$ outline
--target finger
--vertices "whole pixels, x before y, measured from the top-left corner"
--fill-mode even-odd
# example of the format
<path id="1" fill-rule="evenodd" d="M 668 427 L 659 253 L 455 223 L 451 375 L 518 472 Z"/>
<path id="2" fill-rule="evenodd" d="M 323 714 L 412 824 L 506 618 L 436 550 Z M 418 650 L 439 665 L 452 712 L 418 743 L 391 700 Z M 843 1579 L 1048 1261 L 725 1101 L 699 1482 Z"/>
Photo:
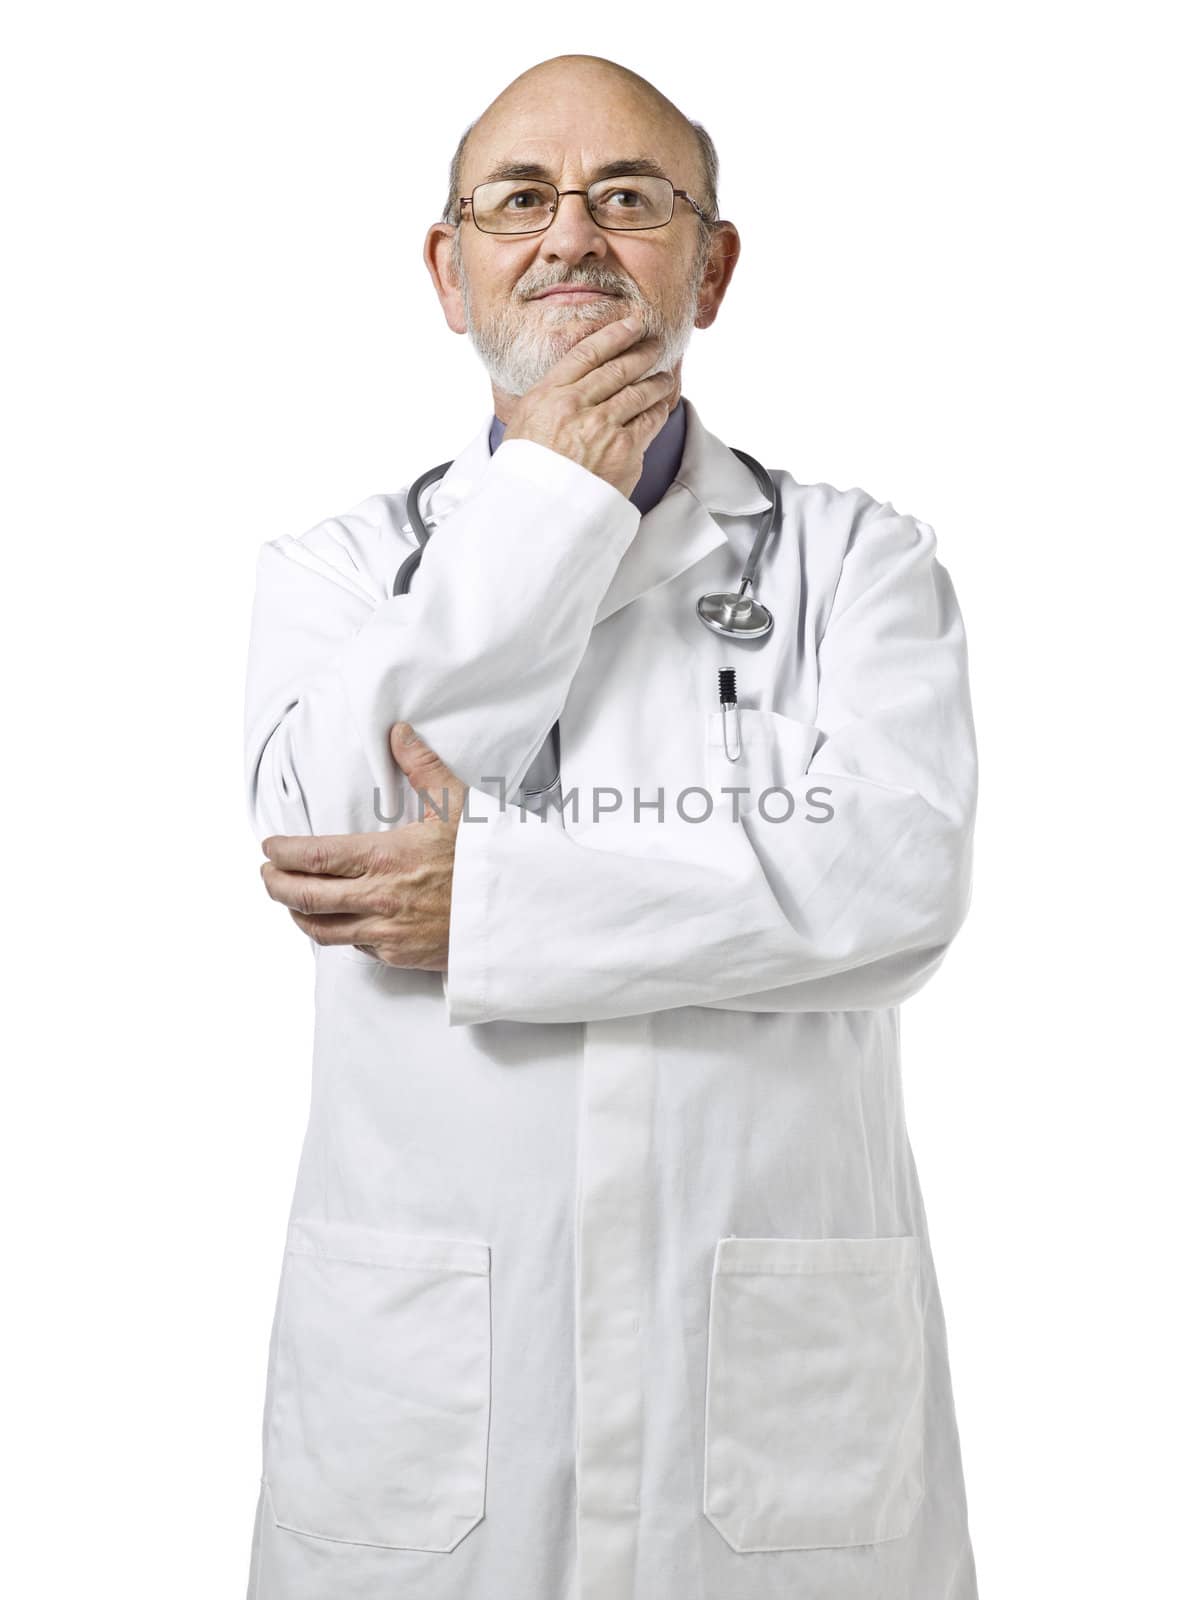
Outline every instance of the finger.
<path id="1" fill-rule="evenodd" d="M 650 375 L 620 390 L 604 403 L 602 410 L 607 417 L 623 425 L 631 421 L 659 402 L 667 400 L 676 380 L 672 371 Z"/>
<path id="2" fill-rule="evenodd" d="M 661 399 L 630 420 L 626 427 L 643 450 L 665 423 L 670 413 L 669 399 Z"/>
<path id="3" fill-rule="evenodd" d="M 629 327 L 629 318 L 605 324 L 575 343 L 548 371 L 538 386 L 551 387 L 578 382 L 581 378 L 641 340 L 644 334 L 641 320 L 637 317 L 635 326 Z"/>
<path id="4" fill-rule="evenodd" d="M 286 870 L 318 874 L 334 874 L 344 876 L 360 876 L 369 870 L 371 852 L 377 844 L 377 834 L 366 833 L 311 836 L 270 836 L 262 840 L 263 852 L 273 864 Z"/>
<path id="5" fill-rule="evenodd" d="M 310 915 L 293 910 L 289 913 L 296 925 L 319 945 L 343 945 L 367 943 L 371 937 L 378 937 L 377 924 L 373 921 L 352 915 Z"/>
<path id="6" fill-rule="evenodd" d="M 311 914 L 351 913 L 362 915 L 372 909 L 371 897 L 374 884 L 372 879 L 325 876 L 285 871 L 268 862 L 260 869 L 264 885 L 271 899 L 292 909 Z"/>
<path id="7" fill-rule="evenodd" d="M 431 787 L 436 784 L 453 789 L 462 782 L 457 775 L 419 735 L 413 734 L 409 723 L 394 724 L 390 731 L 390 747 L 393 757 L 414 787 Z M 413 736 L 406 740 L 405 731 Z"/>
<path id="8" fill-rule="evenodd" d="M 417 797 L 418 805 L 416 822 L 453 822 L 459 818 L 465 803 L 466 785 L 418 735 L 406 742 L 402 736 L 407 724 L 397 724 L 391 729 L 390 746 L 393 757 Z"/>
<path id="9" fill-rule="evenodd" d="M 587 405 L 597 405 L 648 373 L 661 357 L 662 340 L 654 335 L 643 340 L 630 350 L 620 353 L 582 376 L 573 387 Z"/>

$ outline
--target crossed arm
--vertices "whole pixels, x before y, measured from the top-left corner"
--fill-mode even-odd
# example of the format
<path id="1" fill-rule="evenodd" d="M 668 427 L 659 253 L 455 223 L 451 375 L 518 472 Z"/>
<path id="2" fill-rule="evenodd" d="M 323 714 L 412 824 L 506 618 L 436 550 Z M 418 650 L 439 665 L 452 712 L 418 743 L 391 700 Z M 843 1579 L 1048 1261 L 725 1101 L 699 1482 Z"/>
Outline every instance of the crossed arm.
<path id="1" fill-rule="evenodd" d="M 317 945 L 350 944 L 389 965 L 425 970 L 446 971 L 456 839 L 466 787 L 405 722 L 392 727 L 389 743 L 397 767 L 416 792 L 426 791 L 431 801 L 426 815 L 394 831 L 360 834 L 274 836 L 264 839 L 263 883 L 271 897 L 288 908 L 294 921 Z"/>
<path id="2" fill-rule="evenodd" d="M 592 836 L 526 824 L 481 783 L 486 773 L 505 772 L 516 782 L 558 714 L 610 574 L 636 524 L 636 512 L 608 486 L 533 445 L 534 459 L 504 462 L 495 456 L 484 489 L 458 510 L 441 534 L 444 572 L 429 546 L 426 597 L 441 633 L 423 629 L 418 604 L 397 616 L 408 596 L 386 602 L 313 674 L 268 734 L 250 778 L 255 819 L 268 827 L 266 885 L 317 942 L 358 944 L 392 964 L 442 971 L 450 1025 L 502 1019 L 550 1022 L 590 1020 L 687 1005 L 763 1011 L 845 1009 L 893 1005 L 917 990 L 938 967 L 969 906 L 976 761 L 962 621 L 930 527 L 884 508 L 861 520 L 848 547 L 819 652 L 818 726 L 806 777 L 830 789 L 836 824 L 796 831 L 754 818 L 654 831 L 652 854 L 635 827 L 610 823 Z M 494 664 L 522 648 L 520 634 L 480 641 L 478 627 L 508 610 L 501 603 L 464 620 L 464 586 L 450 587 L 448 567 L 465 559 L 491 559 L 479 585 L 535 582 L 535 562 L 518 573 L 527 529 L 556 628 L 534 671 L 503 674 L 517 698 L 498 715 Z M 393 802 L 400 782 L 448 794 L 447 815 L 375 832 L 343 787 L 352 772 L 363 783 L 363 760 Z M 521 548 L 504 540 L 491 498 L 506 492 L 504 471 L 524 473 Z M 421 731 L 414 751 L 405 752 L 393 730 L 400 712 Z M 448 641 L 432 670 L 413 647 L 420 636 Z M 474 826 L 459 825 L 467 789 Z M 512 927 L 535 932 L 513 942 Z"/>

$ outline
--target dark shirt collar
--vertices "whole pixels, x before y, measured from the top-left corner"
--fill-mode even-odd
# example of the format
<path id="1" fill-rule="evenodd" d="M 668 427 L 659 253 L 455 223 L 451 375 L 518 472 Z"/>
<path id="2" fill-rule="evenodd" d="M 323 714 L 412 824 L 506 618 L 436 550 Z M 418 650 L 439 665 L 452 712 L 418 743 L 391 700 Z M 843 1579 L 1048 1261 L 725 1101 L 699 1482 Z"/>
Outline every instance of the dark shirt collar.
<path id="1" fill-rule="evenodd" d="M 657 504 L 675 480 L 684 451 L 686 428 L 685 409 L 681 397 L 666 421 L 646 449 L 642 473 L 630 496 L 631 500 L 643 514 Z M 506 425 L 493 415 L 489 436 L 489 451 L 494 454 L 504 435 Z"/>

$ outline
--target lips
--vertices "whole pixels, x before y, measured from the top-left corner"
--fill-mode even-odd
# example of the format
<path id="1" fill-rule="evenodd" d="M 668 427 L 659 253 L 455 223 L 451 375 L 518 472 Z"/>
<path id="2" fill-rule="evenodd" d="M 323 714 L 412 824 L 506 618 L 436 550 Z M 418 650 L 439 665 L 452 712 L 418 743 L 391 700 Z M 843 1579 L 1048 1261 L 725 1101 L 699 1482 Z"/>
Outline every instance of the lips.
<path id="1" fill-rule="evenodd" d="M 591 296 L 601 295 L 612 298 L 610 292 L 597 289 L 584 285 L 564 285 L 545 290 L 532 298 L 539 299 L 557 296 L 573 297 L 586 295 Z"/>

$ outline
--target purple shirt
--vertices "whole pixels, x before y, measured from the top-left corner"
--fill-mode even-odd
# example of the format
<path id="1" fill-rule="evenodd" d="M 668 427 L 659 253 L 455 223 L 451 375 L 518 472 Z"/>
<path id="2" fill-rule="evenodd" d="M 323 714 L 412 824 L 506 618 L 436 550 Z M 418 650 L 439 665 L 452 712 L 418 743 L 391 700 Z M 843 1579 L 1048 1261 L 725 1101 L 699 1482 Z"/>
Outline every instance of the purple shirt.
<path id="1" fill-rule="evenodd" d="M 631 501 L 644 514 L 661 499 L 675 479 L 683 455 L 686 427 L 685 409 L 681 397 L 666 421 L 646 449 L 642 473 L 630 496 Z M 489 438 L 490 452 L 494 452 L 502 440 L 506 425 L 493 415 Z"/>

